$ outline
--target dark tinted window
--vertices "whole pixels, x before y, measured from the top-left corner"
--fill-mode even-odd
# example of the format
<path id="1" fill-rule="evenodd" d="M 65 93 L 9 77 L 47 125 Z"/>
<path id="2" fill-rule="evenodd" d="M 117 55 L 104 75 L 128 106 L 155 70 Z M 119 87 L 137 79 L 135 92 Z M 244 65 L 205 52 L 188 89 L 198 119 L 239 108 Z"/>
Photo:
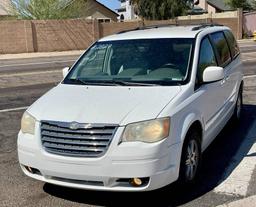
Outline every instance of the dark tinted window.
<path id="1" fill-rule="evenodd" d="M 218 32 L 211 35 L 214 44 L 215 44 L 218 54 L 220 63 L 219 61 L 219 64 L 220 66 L 224 67 L 231 61 L 231 57 L 228 45 L 224 35 L 222 32 Z"/>
<path id="2" fill-rule="evenodd" d="M 198 71 L 198 76 L 199 82 L 202 82 L 203 77 L 203 73 L 205 69 L 209 66 L 217 66 L 217 64 L 214 52 L 211 44 L 208 38 L 205 38 L 202 42 L 201 44 L 199 60 Z"/>
<path id="3" fill-rule="evenodd" d="M 240 52 L 239 49 L 238 45 L 235 38 L 234 37 L 234 36 L 231 31 L 228 31 L 228 30 L 224 32 L 229 45 L 231 51 L 232 57 L 236 57 L 239 53 Z"/>

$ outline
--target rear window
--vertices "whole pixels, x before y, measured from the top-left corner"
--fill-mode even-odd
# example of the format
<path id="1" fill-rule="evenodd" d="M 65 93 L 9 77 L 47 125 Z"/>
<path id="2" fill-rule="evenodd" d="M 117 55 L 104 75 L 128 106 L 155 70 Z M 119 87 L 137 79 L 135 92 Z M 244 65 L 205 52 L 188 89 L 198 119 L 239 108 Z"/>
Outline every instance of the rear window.
<path id="1" fill-rule="evenodd" d="M 225 67 L 226 65 L 230 63 L 231 59 L 231 57 L 228 45 L 224 35 L 222 32 L 219 32 L 212 34 L 211 37 L 216 48 L 218 57 L 219 57 L 219 64 L 221 67 Z"/>
<path id="2" fill-rule="evenodd" d="M 240 53 L 238 45 L 236 40 L 234 36 L 231 31 L 226 30 L 224 33 L 225 33 L 226 38 L 228 42 L 228 44 L 230 48 L 232 57 L 234 58 Z"/>

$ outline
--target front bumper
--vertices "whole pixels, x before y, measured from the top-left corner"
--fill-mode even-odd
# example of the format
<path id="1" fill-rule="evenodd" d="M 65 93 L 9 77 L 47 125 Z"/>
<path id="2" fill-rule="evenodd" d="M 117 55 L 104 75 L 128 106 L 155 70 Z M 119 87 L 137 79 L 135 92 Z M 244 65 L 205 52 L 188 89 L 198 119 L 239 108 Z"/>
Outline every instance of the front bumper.
<path id="1" fill-rule="evenodd" d="M 107 152 L 103 157 L 97 158 L 80 158 L 60 156 L 48 153 L 44 150 L 41 144 L 39 130 L 36 130 L 35 136 L 19 133 L 18 138 L 18 151 L 19 161 L 22 169 L 25 174 L 31 177 L 45 182 L 68 187 L 93 190 L 116 191 L 149 191 L 163 187 L 177 180 L 178 179 L 181 148 L 181 143 L 169 146 L 167 140 L 157 143 L 152 144 L 138 143 L 123 143 L 119 144 L 119 140 L 123 129 L 118 129 L 112 142 Z M 145 178 L 149 181 L 138 187 L 134 187 L 127 181 L 132 178 Z M 29 172 L 28 167 L 38 170 L 36 173 Z"/>

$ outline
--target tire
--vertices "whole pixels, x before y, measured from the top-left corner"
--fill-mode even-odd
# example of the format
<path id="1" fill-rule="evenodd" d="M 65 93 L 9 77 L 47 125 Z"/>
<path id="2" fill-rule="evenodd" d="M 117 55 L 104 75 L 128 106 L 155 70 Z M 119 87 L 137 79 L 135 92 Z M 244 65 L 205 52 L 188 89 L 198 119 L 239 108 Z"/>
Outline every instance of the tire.
<path id="1" fill-rule="evenodd" d="M 232 121 L 235 123 L 238 123 L 240 121 L 243 107 L 243 90 L 242 85 L 239 90 L 239 91 L 236 103 L 234 112 L 232 117 Z"/>
<path id="2" fill-rule="evenodd" d="M 197 130 L 193 130 L 189 132 L 188 133 L 186 139 L 184 143 L 182 153 L 180 167 L 179 181 L 183 184 L 194 184 L 198 176 L 200 169 L 201 163 L 201 159 L 202 155 L 201 154 L 201 149 L 200 134 Z"/>

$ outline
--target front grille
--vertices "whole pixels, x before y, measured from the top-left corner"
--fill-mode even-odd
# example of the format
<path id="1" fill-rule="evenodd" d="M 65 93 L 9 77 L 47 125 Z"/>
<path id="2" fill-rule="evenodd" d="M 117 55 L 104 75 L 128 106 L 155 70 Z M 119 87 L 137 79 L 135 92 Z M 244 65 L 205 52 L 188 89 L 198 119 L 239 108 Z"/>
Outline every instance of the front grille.
<path id="1" fill-rule="evenodd" d="M 114 125 L 88 124 L 82 124 L 73 122 L 71 123 L 64 122 L 42 121 L 41 124 L 41 138 L 42 144 L 45 150 L 50 153 L 66 156 L 81 157 L 98 157 L 103 156 L 106 152 L 112 140 L 116 130 L 118 126 Z"/>

